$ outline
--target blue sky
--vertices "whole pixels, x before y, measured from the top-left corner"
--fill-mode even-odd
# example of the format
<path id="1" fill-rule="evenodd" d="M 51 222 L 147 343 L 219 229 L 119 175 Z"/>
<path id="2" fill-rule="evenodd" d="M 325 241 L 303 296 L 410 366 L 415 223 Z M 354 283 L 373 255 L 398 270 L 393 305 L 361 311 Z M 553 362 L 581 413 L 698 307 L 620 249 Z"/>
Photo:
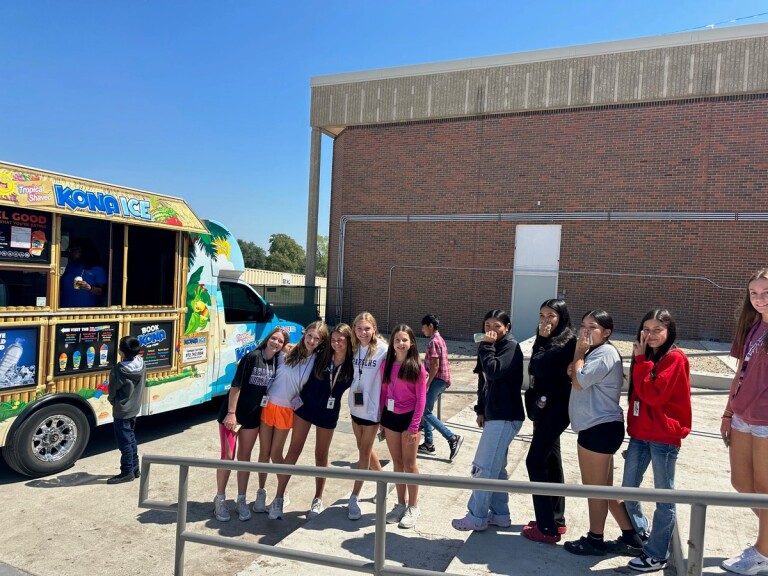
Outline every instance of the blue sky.
<path id="1" fill-rule="evenodd" d="M 238 237 L 267 248 L 270 234 L 287 233 L 305 246 L 309 151 L 309 81 L 312 76 L 509 53 L 671 33 L 768 12 L 768 1 L 613 0 L 609 1 L 494 1 L 299 1 L 157 0 L 115 1 L 7 0 L 3 4 L 2 81 L 0 85 L 0 160 L 185 198 L 200 217 L 224 221 Z M 324 136 L 321 178 L 320 234 L 328 234 L 332 141 Z M 744 24 L 768 21 L 768 15 L 738 21 Z"/>

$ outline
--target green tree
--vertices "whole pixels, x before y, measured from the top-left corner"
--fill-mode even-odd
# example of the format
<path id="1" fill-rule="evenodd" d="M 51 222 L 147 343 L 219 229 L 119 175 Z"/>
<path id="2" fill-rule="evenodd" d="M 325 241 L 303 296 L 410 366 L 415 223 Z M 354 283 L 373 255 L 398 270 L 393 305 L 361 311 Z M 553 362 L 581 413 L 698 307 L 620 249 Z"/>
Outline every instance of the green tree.
<path id="1" fill-rule="evenodd" d="M 263 269 L 265 268 L 267 255 L 264 249 L 252 242 L 239 239 L 237 241 L 243 255 L 245 266 L 246 268 Z"/>
<path id="2" fill-rule="evenodd" d="M 301 274 L 305 272 L 305 250 L 292 238 L 286 234 L 272 234 L 270 238 L 269 253 L 266 259 L 266 269 L 274 271 Z"/>
<path id="3" fill-rule="evenodd" d="M 329 240 L 329 236 L 318 236 L 317 241 L 316 271 L 316 276 L 327 277 L 328 265 L 328 252 L 329 248 L 328 244 Z"/>

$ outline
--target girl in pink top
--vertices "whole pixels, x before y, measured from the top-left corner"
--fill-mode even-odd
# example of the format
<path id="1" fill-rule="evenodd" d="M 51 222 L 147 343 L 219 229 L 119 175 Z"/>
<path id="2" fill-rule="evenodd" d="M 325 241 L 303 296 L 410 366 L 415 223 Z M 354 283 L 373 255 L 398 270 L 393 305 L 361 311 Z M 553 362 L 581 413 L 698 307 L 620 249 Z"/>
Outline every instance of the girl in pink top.
<path id="1" fill-rule="evenodd" d="M 427 372 L 421 362 L 414 333 L 409 326 L 402 324 L 395 327 L 391 335 L 389 349 L 382 370 L 382 382 L 380 402 L 381 410 L 380 424 L 384 430 L 388 448 L 392 457 L 394 471 L 418 474 L 416 460 L 419 437 L 419 425 L 425 408 Z M 386 517 L 387 524 L 398 523 L 399 528 L 413 528 L 420 512 L 417 506 L 418 486 L 414 484 L 396 484 L 398 501 Z"/>

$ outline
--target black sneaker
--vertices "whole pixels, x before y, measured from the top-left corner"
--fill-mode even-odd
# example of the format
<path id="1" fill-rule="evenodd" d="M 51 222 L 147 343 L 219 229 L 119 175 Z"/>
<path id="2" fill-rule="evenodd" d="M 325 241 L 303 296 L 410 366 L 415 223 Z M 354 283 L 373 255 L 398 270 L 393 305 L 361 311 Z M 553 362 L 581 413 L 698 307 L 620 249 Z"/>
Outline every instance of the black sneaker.
<path id="1" fill-rule="evenodd" d="M 124 474 L 120 474 L 107 479 L 106 484 L 116 484 L 133 481 L 135 479 L 134 472 L 135 471 L 131 471 Z"/>
<path id="2" fill-rule="evenodd" d="M 436 450 L 434 444 L 429 445 L 425 442 L 418 446 L 418 453 L 427 454 L 435 454 Z"/>
<path id="3" fill-rule="evenodd" d="M 135 478 L 139 478 L 141 477 L 141 473 L 140 468 L 135 468 L 133 472 Z"/>
<path id="4" fill-rule="evenodd" d="M 455 435 L 448 441 L 450 448 L 450 452 L 449 459 L 452 463 L 459 451 L 463 443 L 463 437 L 459 435 Z"/>
<path id="5" fill-rule="evenodd" d="M 662 570 L 667 566 L 667 560 L 657 560 L 648 556 L 647 554 L 643 553 L 641 555 L 633 559 L 628 563 L 628 567 L 633 570 L 641 572 L 652 572 Z"/>

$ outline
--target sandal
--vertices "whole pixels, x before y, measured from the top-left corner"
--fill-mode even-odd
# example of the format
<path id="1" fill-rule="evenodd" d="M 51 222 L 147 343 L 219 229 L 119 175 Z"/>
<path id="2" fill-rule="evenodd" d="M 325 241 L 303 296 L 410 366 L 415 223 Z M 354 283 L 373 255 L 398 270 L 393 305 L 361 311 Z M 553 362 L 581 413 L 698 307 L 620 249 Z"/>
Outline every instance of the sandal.
<path id="1" fill-rule="evenodd" d="M 607 551 L 604 549 L 596 548 L 585 535 L 578 540 L 567 542 L 563 545 L 565 550 L 573 554 L 585 556 L 589 555 L 594 556 L 603 556 L 607 555 Z"/>
<path id="2" fill-rule="evenodd" d="M 643 552 L 643 548 L 634 546 L 628 543 L 621 537 L 620 537 L 615 540 L 606 541 L 605 543 L 607 552 L 613 554 L 629 556 L 638 556 Z"/>
<path id="3" fill-rule="evenodd" d="M 522 533 L 524 537 L 535 542 L 538 542 L 550 544 L 555 544 L 561 540 L 561 535 L 559 534 L 553 536 L 545 534 L 536 526 L 527 526 L 523 528 Z"/>

